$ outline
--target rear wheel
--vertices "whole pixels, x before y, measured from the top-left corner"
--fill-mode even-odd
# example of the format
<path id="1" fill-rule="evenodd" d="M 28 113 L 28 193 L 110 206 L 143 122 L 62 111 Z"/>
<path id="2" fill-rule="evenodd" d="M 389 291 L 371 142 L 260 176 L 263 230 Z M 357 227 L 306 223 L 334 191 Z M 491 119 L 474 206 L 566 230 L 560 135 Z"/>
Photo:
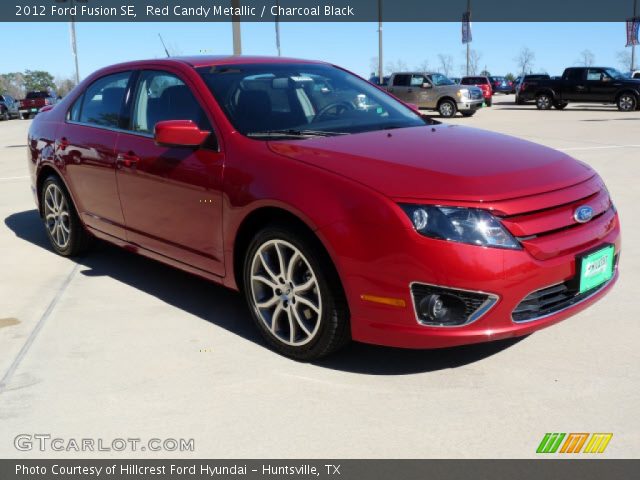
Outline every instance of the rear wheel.
<path id="1" fill-rule="evenodd" d="M 349 314 L 338 278 L 321 246 L 309 236 L 287 226 L 273 225 L 261 230 L 254 238 L 249 246 L 244 267 L 244 292 L 254 320 L 259 330 L 270 346 L 285 356 L 298 360 L 311 361 L 330 354 L 346 344 L 350 340 Z"/>
<path id="2" fill-rule="evenodd" d="M 456 105 L 453 101 L 448 99 L 444 99 L 439 103 L 438 108 L 439 113 L 442 117 L 449 118 L 455 116 L 457 109 Z"/>
<path id="3" fill-rule="evenodd" d="M 631 93 L 622 93 L 618 98 L 617 102 L 617 106 L 620 111 L 634 111 L 638 106 L 638 101 L 635 95 Z"/>
<path id="4" fill-rule="evenodd" d="M 492 105 L 492 98 L 488 98 L 484 100 L 486 101 L 485 102 L 487 107 L 491 107 Z"/>
<path id="5" fill-rule="evenodd" d="M 73 256 L 83 252 L 90 244 L 91 236 L 84 228 L 80 221 L 69 195 L 64 186 L 57 176 L 50 175 L 43 183 L 40 200 L 42 207 L 43 217 L 49 241 L 56 252 L 63 256 Z"/>
<path id="6" fill-rule="evenodd" d="M 540 110 L 548 110 L 552 107 L 553 103 L 553 101 L 550 95 L 545 93 L 541 94 L 539 94 L 536 98 L 536 107 Z"/>

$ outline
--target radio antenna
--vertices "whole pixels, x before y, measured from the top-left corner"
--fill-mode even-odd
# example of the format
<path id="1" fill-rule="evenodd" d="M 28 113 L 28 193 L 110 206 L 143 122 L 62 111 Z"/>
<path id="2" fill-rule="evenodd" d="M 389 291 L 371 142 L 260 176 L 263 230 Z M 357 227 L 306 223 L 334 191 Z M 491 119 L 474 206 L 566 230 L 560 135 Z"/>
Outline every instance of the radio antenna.
<path id="1" fill-rule="evenodd" d="M 170 56 L 169 52 L 164 42 L 160 33 L 158 33 L 158 35 L 162 44 L 167 57 L 169 58 Z"/>

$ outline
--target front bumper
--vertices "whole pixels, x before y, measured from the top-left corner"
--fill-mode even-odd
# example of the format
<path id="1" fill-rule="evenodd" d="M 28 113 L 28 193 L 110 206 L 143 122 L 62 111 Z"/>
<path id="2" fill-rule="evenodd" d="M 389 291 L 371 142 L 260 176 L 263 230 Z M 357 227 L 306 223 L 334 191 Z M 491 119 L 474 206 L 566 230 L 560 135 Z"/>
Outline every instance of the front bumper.
<path id="1" fill-rule="evenodd" d="M 620 252 L 620 233 L 618 216 L 613 212 L 605 230 L 587 232 L 593 241 L 573 249 L 564 248 L 562 237 L 558 241 L 558 255 L 544 260 L 536 259 L 527 249 L 515 250 L 478 247 L 422 237 L 412 230 L 403 235 L 378 229 L 376 240 L 366 245 L 353 246 L 357 251 L 341 260 L 340 272 L 349 302 L 353 340 L 367 343 L 407 348 L 441 348 L 527 335 L 574 315 L 600 299 L 611 289 L 618 279 L 618 269 L 609 282 L 589 296 L 557 312 L 532 321 L 517 323 L 512 318 L 513 310 L 532 292 L 573 279 L 576 275 L 576 257 L 599 245 L 614 244 L 617 258 Z M 472 322 L 461 326 L 432 326 L 421 324 L 417 316 L 410 288 L 415 283 L 434 285 L 470 291 L 480 291 L 497 297 L 497 301 L 481 316 Z M 363 300 L 361 295 L 372 295 L 404 300 L 405 307 L 378 304 Z M 397 254 L 380 255 L 381 249 L 393 245 Z M 326 230 L 323 235 L 330 237 L 334 233 Z M 369 252 L 373 256 L 366 261 Z"/>
<path id="2" fill-rule="evenodd" d="M 478 109 L 482 107 L 483 103 L 483 99 L 476 100 L 466 99 L 462 99 L 457 102 L 457 109 L 460 111 L 473 111 Z"/>

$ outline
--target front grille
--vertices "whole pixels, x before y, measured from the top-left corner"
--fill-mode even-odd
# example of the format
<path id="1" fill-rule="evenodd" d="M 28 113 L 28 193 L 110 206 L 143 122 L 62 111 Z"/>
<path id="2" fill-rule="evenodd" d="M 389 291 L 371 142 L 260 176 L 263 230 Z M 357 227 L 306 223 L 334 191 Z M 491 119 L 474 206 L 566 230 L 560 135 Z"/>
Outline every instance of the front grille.
<path id="1" fill-rule="evenodd" d="M 514 310 L 512 314 L 513 321 L 517 323 L 533 321 L 556 313 L 580 302 L 596 293 L 607 285 L 608 281 L 590 290 L 580 293 L 575 278 L 563 283 L 544 288 L 536 291 L 530 294 L 521 301 Z M 614 270 L 617 263 L 617 254 L 614 260 Z"/>
<path id="2" fill-rule="evenodd" d="M 473 100 L 477 100 L 482 99 L 482 92 L 480 91 L 475 90 L 470 93 L 470 98 Z"/>

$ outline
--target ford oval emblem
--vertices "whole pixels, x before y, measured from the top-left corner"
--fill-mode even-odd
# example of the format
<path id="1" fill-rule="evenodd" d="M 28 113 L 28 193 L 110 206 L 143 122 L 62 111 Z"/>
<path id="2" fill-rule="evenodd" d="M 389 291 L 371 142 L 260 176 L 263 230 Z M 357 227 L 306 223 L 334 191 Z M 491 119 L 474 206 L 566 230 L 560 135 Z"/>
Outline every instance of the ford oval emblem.
<path id="1" fill-rule="evenodd" d="M 577 208 L 574 213 L 574 219 L 579 223 L 585 223 L 591 220 L 593 216 L 593 208 L 587 205 L 585 205 Z"/>

